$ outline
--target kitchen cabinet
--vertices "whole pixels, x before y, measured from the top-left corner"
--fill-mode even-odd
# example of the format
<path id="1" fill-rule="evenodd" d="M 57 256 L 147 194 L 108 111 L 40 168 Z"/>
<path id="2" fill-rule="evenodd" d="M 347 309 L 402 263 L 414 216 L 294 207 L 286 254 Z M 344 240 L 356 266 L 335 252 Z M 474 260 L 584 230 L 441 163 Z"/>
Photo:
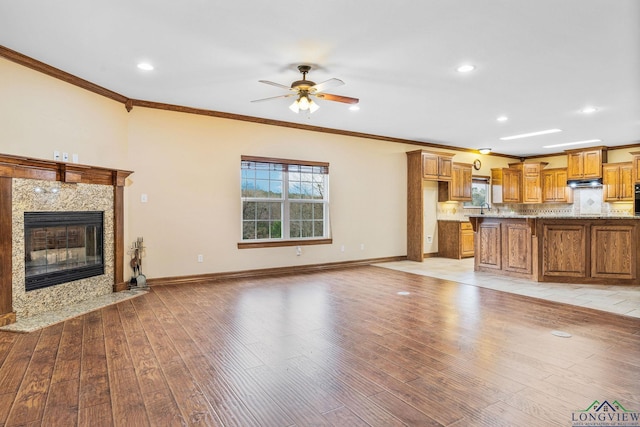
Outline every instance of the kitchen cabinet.
<path id="1" fill-rule="evenodd" d="M 607 151 L 606 147 L 593 147 L 593 148 L 578 150 L 567 150 L 567 160 L 568 180 L 594 179 L 598 178 L 602 178 L 602 164 L 607 162 Z"/>
<path id="2" fill-rule="evenodd" d="M 638 244 L 640 240 L 640 220 L 634 217 L 602 218 L 558 217 L 537 217 L 533 216 L 507 217 L 487 215 L 471 215 L 469 219 L 475 231 L 475 255 L 474 270 L 490 272 L 506 276 L 523 277 L 540 282 L 549 282 L 638 286 L 640 282 L 640 256 Z"/>
<path id="3" fill-rule="evenodd" d="M 406 152 L 407 159 L 407 260 L 421 262 L 424 258 L 424 209 L 425 197 L 424 193 L 425 181 L 433 180 L 442 181 L 452 181 L 453 154 L 443 153 L 437 153 L 421 150 Z"/>
<path id="4" fill-rule="evenodd" d="M 640 152 L 631 152 L 630 154 L 634 155 L 633 156 L 633 160 L 634 178 L 634 182 L 636 183 L 640 183 Z"/>
<path id="5" fill-rule="evenodd" d="M 544 219 L 539 225 L 541 257 L 540 280 L 545 281 L 574 282 L 612 284 L 637 284 L 638 272 L 637 244 L 639 227 L 636 220 L 573 220 L 575 221 Z"/>
<path id="6" fill-rule="evenodd" d="M 542 184 L 542 203 L 552 202 L 569 203 L 573 201 L 571 188 L 567 184 L 567 168 L 555 168 L 553 169 L 544 170 L 541 172 Z"/>
<path id="7" fill-rule="evenodd" d="M 474 234 L 471 223 L 467 222 L 438 220 L 438 255 L 442 257 L 458 259 L 474 256 Z"/>
<path id="8" fill-rule="evenodd" d="M 424 180 L 447 181 L 452 181 L 453 154 L 422 151 L 422 176 Z"/>
<path id="9" fill-rule="evenodd" d="M 542 203 L 542 169 L 549 163 L 543 162 L 537 162 L 535 163 L 523 163 L 522 166 L 522 203 Z"/>
<path id="10" fill-rule="evenodd" d="M 491 183 L 492 192 L 492 197 L 493 203 L 522 203 L 522 171 L 514 168 L 495 168 L 491 169 L 492 185 Z"/>
<path id="11" fill-rule="evenodd" d="M 620 201 L 634 201 L 634 168 L 632 162 L 624 162 L 622 163 L 611 163 L 603 165 L 603 198 L 605 202 Z"/>
<path id="12" fill-rule="evenodd" d="M 472 186 L 472 164 L 454 162 L 452 165 L 452 179 L 450 182 L 444 181 L 439 181 L 438 196 L 438 202 L 455 201 L 472 201 L 472 196 L 471 192 Z"/>

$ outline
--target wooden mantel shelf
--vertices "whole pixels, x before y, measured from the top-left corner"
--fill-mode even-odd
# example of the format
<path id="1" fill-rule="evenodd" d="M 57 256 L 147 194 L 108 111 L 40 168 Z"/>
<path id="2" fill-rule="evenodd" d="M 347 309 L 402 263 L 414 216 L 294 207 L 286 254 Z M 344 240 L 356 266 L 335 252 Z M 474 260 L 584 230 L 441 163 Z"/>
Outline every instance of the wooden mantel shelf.
<path id="1" fill-rule="evenodd" d="M 36 179 L 62 182 L 72 184 L 91 184 L 112 186 L 114 190 L 114 291 L 126 289 L 124 278 L 124 190 L 126 178 L 134 172 L 131 171 L 31 158 L 12 155 L 0 154 L 0 325 L 16 322 L 12 304 L 12 202 L 12 178 Z"/>
<path id="2" fill-rule="evenodd" d="M 0 177 L 38 179 L 65 182 L 66 183 L 81 183 L 107 185 L 120 186 L 124 186 L 126 178 L 133 172 L 124 170 L 84 165 L 73 163 L 61 162 L 17 156 L 0 154 Z"/>

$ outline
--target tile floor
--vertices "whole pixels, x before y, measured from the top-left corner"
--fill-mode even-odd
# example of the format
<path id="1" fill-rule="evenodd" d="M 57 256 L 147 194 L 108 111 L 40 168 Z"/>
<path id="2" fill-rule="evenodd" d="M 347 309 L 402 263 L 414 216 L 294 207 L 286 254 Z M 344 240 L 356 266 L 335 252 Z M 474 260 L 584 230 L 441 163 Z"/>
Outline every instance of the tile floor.
<path id="1" fill-rule="evenodd" d="M 474 272 L 474 258 L 458 260 L 434 257 L 425 259 L 422 263 L 411 261 L 403 261 L 374 264 L 377 266 L 422 275 L 454 281 L 461 283 L 548 300 L 570 304 L 640 318 L 640 286 L 545 283 L 541 283 L 528 280 L 503 276 L 485 272 Z"/>

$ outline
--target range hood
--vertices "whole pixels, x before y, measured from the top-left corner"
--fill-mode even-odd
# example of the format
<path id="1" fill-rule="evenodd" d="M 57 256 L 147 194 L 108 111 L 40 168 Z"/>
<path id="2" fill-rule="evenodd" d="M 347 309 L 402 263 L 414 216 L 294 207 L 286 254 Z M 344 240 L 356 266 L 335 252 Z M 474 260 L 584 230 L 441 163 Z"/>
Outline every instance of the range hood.
<path id="1" fill-rule="evenodd" d="M 572 188 L 587 188 L 602 187 L 603 183 L 602 182 L 602 178 L 598 178 L 596 179 L 592 179 L 572 180 L 568 180 L 567 185 Z"/>

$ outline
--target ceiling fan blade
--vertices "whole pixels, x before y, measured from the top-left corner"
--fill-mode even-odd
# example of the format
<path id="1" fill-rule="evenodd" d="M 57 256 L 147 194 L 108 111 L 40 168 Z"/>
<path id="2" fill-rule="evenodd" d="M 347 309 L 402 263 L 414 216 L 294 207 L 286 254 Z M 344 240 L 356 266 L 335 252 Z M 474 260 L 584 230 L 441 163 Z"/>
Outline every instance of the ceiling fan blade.
<path id="1" fill-rule="evenodd" d="M 314 95 L 317 97 L 324 100 L 340 102 L 350 104 L 355 104 L 359 103 L 359 99 L 350 97 L 343 96 L 324 93 Z"/>
<path id="2" fill-rule="evenodd" d="M 277 83 L 265 80 L 259 80 L 259 82 L 270 85 L 274 86 L 288 90 L 292 90 L 293 89 L 289 86 L 284 85 Z"/>
<path id="3" fill-rule="evenodd" d="M 311 91 L 316 93 L 321 92 L 330 88 L 336 87 L 339 86 L 344 85 L 344 83 L 341 79 L 333 78 L 317 84 L 311 87 L 310 90 Z"/>
<path id="4" fill-rule="evenodd" d="M 261 99 L 253 100 L 250 102 L 259 102 L 272 100 L 281 98 L 285 98 L 293 96 L 295 96 L 298 94 L 292 93 L 290 94 L 282 95 L 278 96 L 265 98 Z"/>

